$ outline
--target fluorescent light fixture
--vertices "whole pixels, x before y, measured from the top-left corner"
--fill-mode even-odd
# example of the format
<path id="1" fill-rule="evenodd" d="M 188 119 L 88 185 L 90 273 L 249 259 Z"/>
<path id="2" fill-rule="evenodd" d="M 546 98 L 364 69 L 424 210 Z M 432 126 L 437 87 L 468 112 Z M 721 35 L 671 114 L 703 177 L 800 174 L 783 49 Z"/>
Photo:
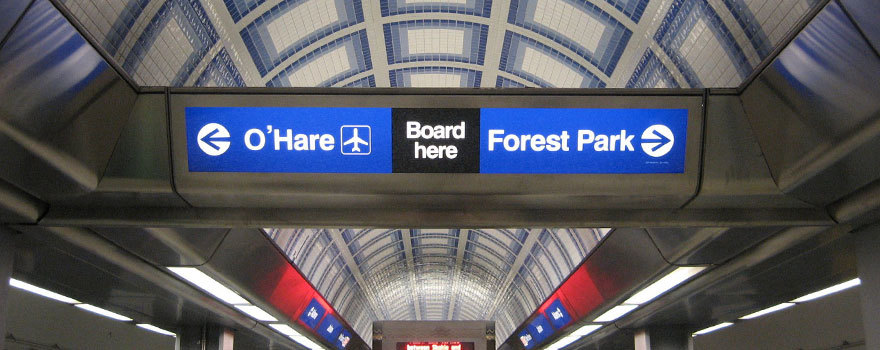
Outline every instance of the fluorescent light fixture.
<path id="1" fill-rule="evenodd" d="M 717 330 L 731 326 L 734 323 L 729 322 L 725 322 L 720 324 L 719 324 L 693 333 L 694 336 L 699 335 L 701 335 L 716 331 Z"/>
<path id="2" fill-rule="evenodd" d="M 229 304 L 250 304 L 248 302 L 236 293 L 196 268 L 186 267 L 168 267 L 169 270 L 184 279 L 195 285 L 208 293 Z"/>
<path id="3" fill-rule="evenodd" d="M 859 278 L 858 278 L 824 289 L 801 297 L 791 301 L 794 303 L 801 303 L 809 301 L 816 299 L 835 293 L 842 291 L 846 289 L 860 285 L 861 282 Z"/>
<path id="4" fill-rule="evenodd" d="M 775 306 L 770 307 L 756 312 L 739 318 L 745 320 L 757 318 L 765 315 L 771 313 L 785 309 L 791 307 L 795 305 L 794 303 L 782 303 Z"/>
<path id="5" fill-rule="evenodd" d="M 552 344 L 547 347 L 546 350 L 556 350 L 561 349 L 567 346 L 581 338 L 580 336 L 570 335 L 565 337 L 558 340 Z"/>
<path id="6" fill-rule="evenodd" d="M 639 307 L 639 305 L 625 305 L 618 305 L 601 315 L 592 322 L 598 323 L 611 322 L 625 315 L 630 312 Z"/>
<path id="7" fill-rule="evenodd" d="M 270 322 L 277 322 L 278 320 L 274 317 L 265 311 L 256 306 L 250 305 L 235 305 L 235 307 L 250 316 L 259 321 Z"/>
<path id="8" fill-rule="evenodd" d="M 176 337 L 176 334 L 172 332 L 165 330 L 149 324 L 137 324 L 138 327 L 157 333 L 169 336 Z"/>
<path id="9" fill-rule="evenodd" d="M 634 304 L 639 305 L 650 301 L 672 289 L 684 282 L 705 269 L 705 266 L 695 266 L 691 267 L 680 267 L 643 289 L 624 302 L 624 304 Z"/>
<path id="10" fill-rule="evenodd" d="M 9 285 L 41 296 L 65 303 L 70 304 L 76 304 L 80 303 L 79 301 L 39 287 L 37 287 L 28 283 L 11 278 L 9 279 Z"/>
<path id="11" fill-rule="evenodd" d="M 73 306 L 75 306 L 91 312 L 99 315 L 107 317 L 113 319 L 128 322 L 133 320 L 127 317 L 95 306 L 88 304 L 77 304 Z"/>
<path id="12" fill-rule="evenodd" d="M 286 324 L 269 324 L 269 326 L 277 331 L 282 334 L 288 336 L 301 336 L 298 332 L 288 325 Z"/>
<path id="13" fill-rule="evenodd" d="M 586 325 L 584 326 L 579 328 L 579 329 L 572 333 L 572 335 L 580 337 L 582 337 L 590 334 L 602 327 L 604 325 Z"/>

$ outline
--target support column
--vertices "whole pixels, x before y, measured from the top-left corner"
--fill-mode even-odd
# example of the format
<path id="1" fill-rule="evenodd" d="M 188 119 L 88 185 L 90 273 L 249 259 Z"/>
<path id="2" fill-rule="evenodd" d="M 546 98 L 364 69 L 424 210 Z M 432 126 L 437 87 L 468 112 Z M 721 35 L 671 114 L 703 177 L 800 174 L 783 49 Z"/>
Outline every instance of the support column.
<path id="1" fill-rule="evenodd" d="M 14 255 L 13 232 L 5 227 L 0 226 L 0 337 L 0 350 L 5 349 L 5 338 L 7 333 L 6 329 L 7 319 L 7 305 L 9 289 L 9 281 L 12 272 Z"/>
<path id="2" fill-rule="evenodd" d="M 693 347 L 691 335 L 685 327 L 653 327 L 642 329 L 635 332 L 634 340 L 635 346 L 635 350 L 691 350 Z"/>
<path id="3" fill-rule="evenodd" d="M 182 328 L 177 338 L 178 343 L 176 348 L 179 350 L 233 350 L 234 331 L 225 327 L 214 325 L 205 325 L 203 326 L 188 326 Z"/>
<path id="4" fill-rule="evenodd" d="M 876 225 L 859 233 L 857 239 L 858 274 L 861 281 L 861 298 L 863 323 L 866 339 L 866 349 L 880 349 L 880 248 L 880 225 Z"/>

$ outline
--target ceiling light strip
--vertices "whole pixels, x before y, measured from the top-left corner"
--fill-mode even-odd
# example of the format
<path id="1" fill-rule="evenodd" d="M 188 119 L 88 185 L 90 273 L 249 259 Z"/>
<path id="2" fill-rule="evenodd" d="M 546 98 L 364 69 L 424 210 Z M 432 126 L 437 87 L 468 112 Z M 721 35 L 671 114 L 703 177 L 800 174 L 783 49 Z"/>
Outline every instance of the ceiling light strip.
<path id="1" fill-rule="evenodd" d="M 794 303 L 801 303 L 813 300 L 832 294 L 857 286 L 861 284 L 860 278 L 855 278 L 855 279 L 844 282 L 816 292 L 805 295 L 792 301 Z"/>
<path id="2" fill-rule="evenodd" d="M 742 317 L 739 319 L 746 320 L 757 318 L 777 311 L 778 311 L 797 305 L 793 303 L 782 303 L 777 305 L 764 309 Z"/>
<path id="3" fill-rule="evenodd" d="M 122 315 L 113 312 L 93 305 L 87 304 L 75 304 L 74 306 L 96 314 L 116 320 L 121 321 L 128 322 L 133 321 L 132 319 Z"/>
<path id="4" fill-rule="evenodd" d="M 16 279 L 10 278 L 9 283 L 10 286 L 20 289 L 48 298 L 65 303 L 70 304 L 79 304 L 80 302 L 76 300 L 54 292 L 44 289 Z"/>
<path id="5" fill-rule="evenodd" d="M 174 333 L 149 324 L 140 323 L 135 325 L 137 326 L 137 327 L 157 333 L 169 336 L 175 337 L 178 336 Z"/>
<path id="6" fill-rule="evenodd" d="M 706 328 L 697 332 L 693 333 L 694 336 L 699 335 L 701 335 L 713 332 L 723 328 L 725 328 L 733 325 L 733 323 L 729 322 L 723 322 L 725 323 L 718 324 L 714 326 Z"/>

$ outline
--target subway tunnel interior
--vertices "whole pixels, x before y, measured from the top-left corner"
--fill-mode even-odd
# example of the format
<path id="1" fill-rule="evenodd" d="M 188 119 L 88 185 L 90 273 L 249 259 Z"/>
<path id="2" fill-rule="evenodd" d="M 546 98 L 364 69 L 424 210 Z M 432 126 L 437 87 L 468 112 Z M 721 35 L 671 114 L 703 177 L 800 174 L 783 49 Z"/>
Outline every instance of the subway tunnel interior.
<path id="1" fill-rule="evenodd" d="M 874 349 L 880 347 L 880 173 L 879 4 L 864 0 L 30 0 L 0 3 L 0 278 L 11 281 L 0 290 L 1 349 L 335 349 L 339 350 L 824 349 Z M 337 158 L 230 158 L 237 149 L 269 152 L 332 154 Z M 558 133 L 555 129 L 584 114 L 612 133 Z M 450 122 L 445 132 L 405 137 L 405 121 Z M 309 140 L 308 128 L 337 120 L 371 121 L 377 114 L 384 123 L 340 126 Z M 420 151 L 418 142 L 438 143 L 445 138 L 457 148 Z M 494 124 L 538 132 L 511 138 Z M 346 153 L 347 126 L 364 145 Z M 586 160 L 570 156 L 583 147 L 604 153 Z M 492 146 L 516 155 L 491 159 Z M 414 159 L 400 156 L 416 137 Z M 210 117 L 231 123 L 208 130 Z M 248 130 L 243 145 L 229 135 Z M 643 117 L 637 133 L 622 131 L 634 123 Z M 295 121 L 285 137 L 279 122 Z"/>

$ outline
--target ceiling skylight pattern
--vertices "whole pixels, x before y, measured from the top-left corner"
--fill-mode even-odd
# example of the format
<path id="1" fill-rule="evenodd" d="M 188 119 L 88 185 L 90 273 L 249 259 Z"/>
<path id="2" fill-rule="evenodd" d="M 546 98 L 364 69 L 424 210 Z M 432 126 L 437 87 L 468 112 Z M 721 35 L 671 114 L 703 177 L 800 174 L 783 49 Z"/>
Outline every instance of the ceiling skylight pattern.
<path id="1" fill-rule="evenodd" d="M 643 88 L 734 87 L 743 82 L 821 0 L 512 0 L 506 1 L 470 0 L 60 0 L 75 18 L 139 85 L 147 86 L 250 86 L 415 87 L 496 87 Z"/>
<path id="2" fill-rule="evenodd" d="M 607 233 L 608 229 L 489 229 L 483 230 L 427 229 L 266 229 L 267 234 L 327 299 L 351 324 L 364 339 L 369 339 L 371 322 L 375 320 L 496 320 L 496 334 L 503 340 L 566 278 Z"/>

